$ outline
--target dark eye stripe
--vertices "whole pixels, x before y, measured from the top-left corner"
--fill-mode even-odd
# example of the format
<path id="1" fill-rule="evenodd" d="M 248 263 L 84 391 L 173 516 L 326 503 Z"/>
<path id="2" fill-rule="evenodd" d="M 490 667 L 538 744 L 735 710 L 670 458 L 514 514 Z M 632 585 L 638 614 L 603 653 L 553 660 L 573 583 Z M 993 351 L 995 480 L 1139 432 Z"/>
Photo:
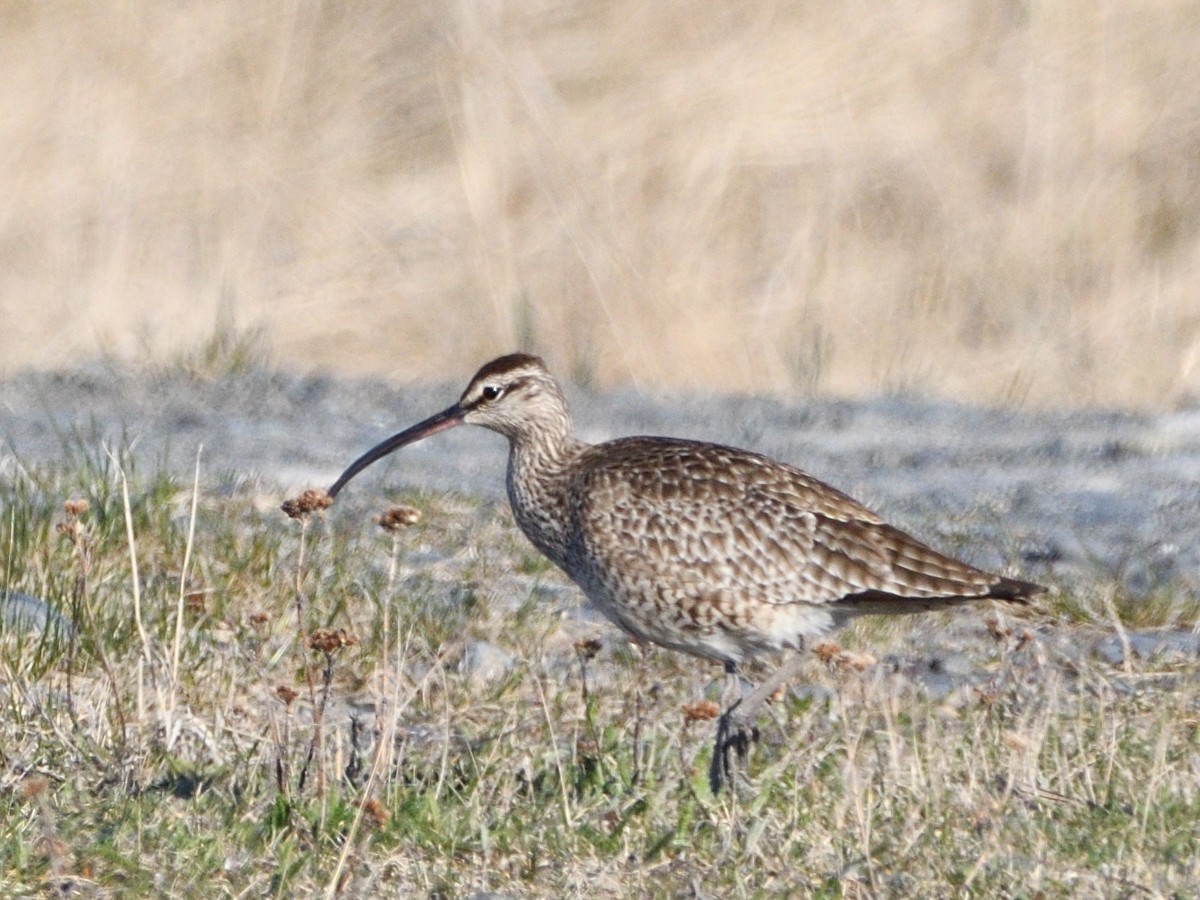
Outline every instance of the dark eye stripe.
<path id="1" fill-rule="evenodd" d="M 505 385 L 493 384 L 484 385 L 476 399 L 466 402 L 462 407 L 466 409 L 473 409 L 485 403 L 495 401 L 505 394 L 511 393 L 524 387 L 532 380 L 526 377 L 518 377 Z"/>

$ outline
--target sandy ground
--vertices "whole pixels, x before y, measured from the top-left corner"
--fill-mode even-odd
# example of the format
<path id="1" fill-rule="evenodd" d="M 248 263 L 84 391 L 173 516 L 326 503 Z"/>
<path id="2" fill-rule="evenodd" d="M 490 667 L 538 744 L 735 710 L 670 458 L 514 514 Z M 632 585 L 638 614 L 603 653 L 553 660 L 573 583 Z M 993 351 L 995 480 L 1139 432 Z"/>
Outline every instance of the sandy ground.
<path id="1" fill-rule="evenodd" d="M 1009 570 L 1051 585 L 1083 587 L 1116 583 L 1134 598 L 1177 587 L 1192 597 L 1200 588 L 1200 410 L 1144 415 L 1095 411 L 1052 414 L 993 411 L 910 399 L 792 404 L 753 397 L 647 396 L 630 391 L 598 393 L 567 386 L 579 433 L 590 442 L 637 433 L 690 437 L 750 448 L 787 461 L 856 496 L 902 527 L 986 567 Z M 0 383 L 0 477 L 12 478 L 19 469 L 52 463 L 80 441 L 91 448 L 129 446 L 143 474 L 162 462 L 185 483 L 190 482 L 198 448 L 202 447 L 202 481 L 216 492 L 251 477 L 282 499 L 305 487 L 327 486 L 352 459 L 378 441 L 455 401 L 463 384 L 390 386 L 375 380 L 333 379 L 256 371 L 209 381 L 180 373 L 145 375 L 101 365 L 68 372 L 20 374 Z M 365 473 L 343 495 L 333 515 L 349 506 L 378 506 L 383 485 L 502 498 L 505 448 L 500 436 L 465 427 L 410 447 Z"/>

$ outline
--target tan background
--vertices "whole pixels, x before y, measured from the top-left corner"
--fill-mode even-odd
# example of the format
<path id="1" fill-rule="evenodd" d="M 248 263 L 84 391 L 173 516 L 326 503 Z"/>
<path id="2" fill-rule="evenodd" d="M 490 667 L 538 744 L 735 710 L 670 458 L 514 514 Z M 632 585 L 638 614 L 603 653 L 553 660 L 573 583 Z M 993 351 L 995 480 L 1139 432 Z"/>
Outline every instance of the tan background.
<path id="1" fill-rule="evenodd" d="M 1200 396 L 1200 3 L 952 0 L 824 3 L 564 2 L 263 3 L 207 2 L 0 3 L 0 374 L 102 355 L 161 363 L 222 334 L 257 342 L 280 367 L 461 381 L 487 356 L 520 346 L 541 352 L 560 373 L 602 385 L 850 395 L 904 390 L 988 403 L 1164 407 Z"/>

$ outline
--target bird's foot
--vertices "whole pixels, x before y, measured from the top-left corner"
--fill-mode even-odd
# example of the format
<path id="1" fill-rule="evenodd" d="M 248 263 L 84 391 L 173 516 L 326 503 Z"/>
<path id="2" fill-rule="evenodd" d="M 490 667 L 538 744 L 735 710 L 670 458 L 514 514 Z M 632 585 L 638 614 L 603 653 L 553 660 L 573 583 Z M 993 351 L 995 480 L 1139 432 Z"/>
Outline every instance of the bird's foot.
<path id="1" fill-rule="evenodd" d="M 741 702 L 739 701 L 720 715 L 709 771 L 709 785 L 713 794 L 717 795 L 725 782 L 734 779 L 738 766 L 748 761 L 751 746 L 759 740 L 760 734 L 759 730 L 740 709 Z"/>

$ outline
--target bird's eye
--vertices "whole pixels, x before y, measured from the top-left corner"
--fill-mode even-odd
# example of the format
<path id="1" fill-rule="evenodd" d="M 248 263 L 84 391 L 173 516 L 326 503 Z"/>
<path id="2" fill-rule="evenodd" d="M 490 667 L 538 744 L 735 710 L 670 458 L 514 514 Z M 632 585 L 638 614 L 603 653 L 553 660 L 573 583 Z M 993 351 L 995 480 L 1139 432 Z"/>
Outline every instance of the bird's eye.
<path id="1" fill-rule="evenodd" d="M 482 391 L 482 396 L 484 400 L 493 401 L 499 398 L 503 391 L 501 387 L 494 385 L 486 385 Z"/>

